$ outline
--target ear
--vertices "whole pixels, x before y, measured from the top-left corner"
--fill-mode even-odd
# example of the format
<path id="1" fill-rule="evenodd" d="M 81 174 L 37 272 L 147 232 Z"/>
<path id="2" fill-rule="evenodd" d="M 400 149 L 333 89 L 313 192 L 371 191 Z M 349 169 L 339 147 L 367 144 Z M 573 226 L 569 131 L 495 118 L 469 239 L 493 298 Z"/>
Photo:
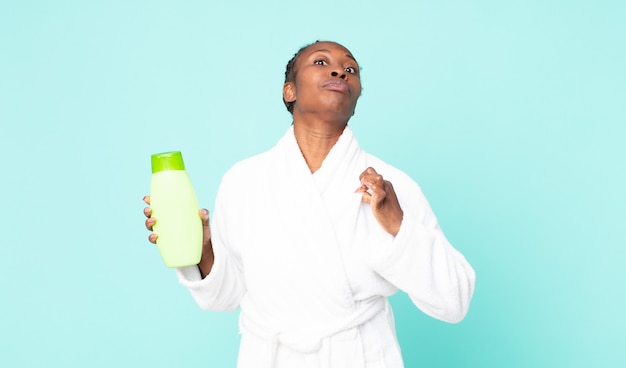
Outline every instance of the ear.
<path id="1" fill-rule="evenodd" d="M 294 102 L 296 99 L 296 95 L 295 86 L 293 82 L 288 82 L 284 84 L 283 89 L 283 97 L 285 101 L 290 102 Z"/>

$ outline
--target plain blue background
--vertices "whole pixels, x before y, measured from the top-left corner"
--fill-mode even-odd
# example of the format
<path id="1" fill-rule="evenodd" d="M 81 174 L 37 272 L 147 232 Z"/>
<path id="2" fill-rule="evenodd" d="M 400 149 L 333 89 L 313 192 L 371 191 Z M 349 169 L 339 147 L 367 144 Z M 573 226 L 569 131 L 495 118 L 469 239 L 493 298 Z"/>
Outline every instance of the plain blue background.
<path id="1" fill-rule="evenodd" d="M 364 1 L 47 1 L 0 1 L 0 143 L 2 148 L 0 192 L 0 365 L 7 367 L 234 367 L 238 342 L 236 314 L 200 311 L 146 239 L 141 197 L 149 191 L 151 153 L 181 149 L 201 204 L 211 210 L 221 175 L 236 161 L 271 147 L 292 122 L 280 99 L 285 64 L 298 48 L 317 39 L 337 40 L 347 46 L 361 62 L 364 90 L 351 125 L 363 148 L 407 172 L 421 185 L 448 237 L 475 267 L 479 279 L 470 312 L 462 323 L 453 326 L 424 316 L 401 292 L 392 298 L 406 367 L 623 367 L 626 363 L 626 275 L 625 196 L 626 178 L 626 3 L 622 1 L 400 1 L 383 3 Z"/>

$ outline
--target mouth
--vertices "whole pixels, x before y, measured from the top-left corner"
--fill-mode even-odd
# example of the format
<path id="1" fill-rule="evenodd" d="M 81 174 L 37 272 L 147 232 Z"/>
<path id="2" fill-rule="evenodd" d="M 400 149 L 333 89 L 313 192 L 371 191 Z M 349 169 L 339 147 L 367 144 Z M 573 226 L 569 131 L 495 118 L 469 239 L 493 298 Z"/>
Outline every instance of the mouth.
<path id="1" fill-rule="evenodd" d="M 344 81 L 340 79 L 337 80 L 335 79 L 328 81 L 322 85 L 322 88 L 327 90 L 334 91 L 346 94 L 350 94 L 350 87 L 347 82 Z"/>

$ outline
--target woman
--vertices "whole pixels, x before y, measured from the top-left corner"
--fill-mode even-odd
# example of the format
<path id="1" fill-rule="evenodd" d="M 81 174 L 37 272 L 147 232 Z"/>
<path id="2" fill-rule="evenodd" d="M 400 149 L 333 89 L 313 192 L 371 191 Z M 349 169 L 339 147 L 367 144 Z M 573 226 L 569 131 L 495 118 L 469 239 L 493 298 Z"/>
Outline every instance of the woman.
<path id="1" fill-rule="evenodd" d="M 353 114 L 361 91 L 359 66 L 349 50 L 335 42 L 317 42 L 299 50 L 287 66 L 283 91 L 284 104 L 293 115 L 293 124 L 274 148 L 237 164 L 226 173 L 218 191 L 211 232 L 206 211 L 201 212 L 205 228 L 202 260 L 198 266 L 177 269 L 178 277 L 202 308 L 213 310 L 231 310 L 241 307 L 240 328 L 242 336 L 238 364 L 240 368 L 281 367 L 403 367 L 392 314 L 387 298 L 399 289 L 407 292 L 415 305 L 428 315 L 452 323 L 460 321 L 467 312 L 474 287 L 475 273 L 463 256 L 448 243 L 418 185 L 404 173 L 361 150 L 347 123 Z M 146 225 L 151 231 L 154 222 L 148 206 Z M 148 239 L 154 243 L 157 235 L 152 233 Z"/>

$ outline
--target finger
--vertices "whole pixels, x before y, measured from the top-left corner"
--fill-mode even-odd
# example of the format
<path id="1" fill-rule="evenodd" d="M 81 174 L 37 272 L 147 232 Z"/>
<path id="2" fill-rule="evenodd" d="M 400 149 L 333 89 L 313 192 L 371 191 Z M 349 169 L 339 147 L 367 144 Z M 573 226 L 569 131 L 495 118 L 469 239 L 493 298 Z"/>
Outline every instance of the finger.
<path id="1" fill-rule="evenodd" d="M 384 182 L 386 197 L 393 201 L 398 202 L 396 193 L 392 183 L 389 181 L 384 181 Z"/>
<path id="2" fill-rule="evenodd" d="M 157 220 L 153 218 L 149 218 L 145 221 L 145 225 L 148 230 L 151 231 L 153 230 L 153 227 L 156 221 Z"/>
<path id="3" fill-rule="evenodd" d="M 382 178 L 383 177 L 379 175 L 372 167 L 369 167 L 363 171 L 359 176 L 359 180 L 361 185 L 355 190 L 355 193 L 362 193 L 366 191 L 368 191 L 368 187 L 364 184 L 367 182 L 368 183 L 373 183 L 377 181 L 379 181 L 379 176 L 381 180 Z"/>
<path id="4" fill-rule="evenodd" d="M 376 181 L 363 181 L 362 184 L 366 189 L 366 192 L 368 192 L 373 196 L 377 197 L 378 196 L 383 196 L 384 198 L 385 191 L 384 182 L 381 181 L 380 183 Z"/>
<path id="5" fill-rule="evenodd" d="M 149 205 L 150 203 L 150 196 L 144 196 L 143 199 L 144 202 Z"/>
<path id="6" fill-rule="evenodd" d="M 381 191 L 379 186 L 371 182 L 363 180 L 360 187 L 355 190 L 355 193 L 362 193 L 362 201 L 366 203 L 372 203 L 372 202 L 376 203 L 381 194 L 380 191 Z"/>
<path id="7" fill-rule="evenodd" d="M 362 202 L 373 204 L 378 208 L 385 196 L 384 187 L 384 183 L 382 175 L 378 174 L 375 168 L 369 167 L 360 174 L 359 179 L 361 184 L 355 191 L 355 193 L 362 193 Z"/>
<path id="8" fill-rule="evenodd" d="M 208 224 L 209 218 L 209 213 L 207 209 L 200 209 L 199 212 L 203 225 Z"/>
<path id="9" fill-rule="evenodd" d="M 367 181 L 363 181 L 361 187 L 357 190 L 362 193 L 362 201 L 366 203 L 373 204 L 377 204 L 381 197 L 381 192 L 380 188 L 376 185 L 372 183 Z M 384 191 L 382 195 L 384 198 Z"/>
<path id="10" fill-rule="evenodd" d="M 370 167 L 369 167 L 363 171 L 359 177 L 360 181 L 361 180 L 366 176 L 373 175 L 378 175 L 378 174 L 374 168 Z"/>
<path id="11" fill-rule="evenodd" d="M 387 193 L 385 189 L 385 185 L 384 182 L 379 185 L 367 182 L 363 183 L 368 189 L 367 194 L 368 192 L 371 196 L 368 203 L 372 206 L 373 210 L 381 210 L 386 203 Z"/>
<path id="12" fill-rule="evenodd" d="M 354 193 L 363 193 L 367 191 L 367 187 L 363 185 L 360 185 L 359 187 L 355 189 Z"/>
<path id="13" fill-rule="evenodd" d="M 395 189 L 393 185 L 390 181 L 384 181 L 385 204 L 386 206 L 388 205 L 392 207 L 390 208 L 396 208 L 401 209 L 397 194 L 395 193 Z"/>
<path id="14" fill-rule="evenodd" d="M 211 238 L 211 234 L 209 224 L 209 211 L 206 209 L 199 210 L 202 222 L 203 242 L 203 247 L 208 244 Z"/>
<path id="15" fill-rule="evenodd" d="M 150 234 L 148 238 L 149 242 L 154 243 L 152 244 L 156 244 L 156 241 L 158 237 L 157 235 L 153 233 L 154 234 Z"/>
<path id="16" fill-rule="evenodd" d="M 379 190 L 379 187 L 380 189 L 382 183 L 380 184 L 376 183 L 377 178 L 369 178 L 375 180 L 368 180 L 368 178 L 364 178 L 362 179 L 361 180 L 361 184 L 355 191 L 355 193 L 359 193 L 370 192 L 370 194 L 375 190 Z"/>
<path id="17" fill-rule="evenodd" d="M 200 211 L 200 215 L 203 229 L 203 233 L 206 239 L 206 237 L 210 237 L 209 218 L 209 214 L 208 210 L 204 209 L 203 209 L 201 210 Z"/>
<path id="18" fill-rule="evenodd" d="M 362 202 L 366 203 L 371 204 L 372 200 L 372 196 L 369 192 L 365 191 L 366 192 L 363 192 L 361 199 Z"/>
<path id="19" fill-rule="evenodd" d="M 383 187 L 383 183 L 384 181 L 382 175 L 375 173 L 377 174 L 370 173 L 366 173 L 362 175 L 360 179 L 361 185 L 365 186 L 369 189 L 381 188 Z"/>
<path id="20" fill-rule="evenodd" d="M 149 207 L 145 207 L 143 210 L 144 215 L 149 218 L 151 217 L 152 213 L 152 209 Z"/>

